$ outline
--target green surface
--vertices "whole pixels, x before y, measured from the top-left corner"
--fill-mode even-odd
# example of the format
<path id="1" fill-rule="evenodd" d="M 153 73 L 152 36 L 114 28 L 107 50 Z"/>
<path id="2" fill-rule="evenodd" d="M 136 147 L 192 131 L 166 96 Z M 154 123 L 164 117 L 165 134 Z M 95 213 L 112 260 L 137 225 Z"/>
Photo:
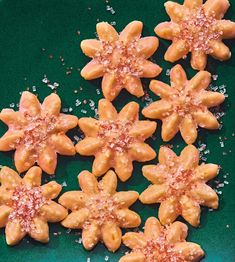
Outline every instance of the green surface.
<path id="1" fill-rule="evenodd" d="M 77 70 L 82 67 L 90 60 L 82 54 L 79 46 L 81 40 L 94 37 L 96 21 L 116 22 L 116 27 L 119 31 L 129 22 L 136 19 L 144 22 L 143 36 L 154 35 L 153 29 L 159 22 L 168 20 L 163 6 L 164 0 L 111 0 L 110 4 L 115 11 L 115 15 L 106 10 L 107 2 L 100 0 L 0 0 L 0 86 L 1 90 L 0 109 L 19 103 L 20 91 L 28 89 L 32 91 L 36 85 L 36 92 L 41 100 L 53 91 L 41 82 L 45 73 L 52 82 L 57 82 L 61 85 L 57 89 L 63 103 L 63 108 L 72 108 L 74 114 L 79 117 L 86 116 L 94 116 L 94 111 L 89 103 L 89 99 L 94 100 L 96 105 L 102 95 L 96 93 L 100 88 L 100 81 L 84 81 Z M 220 207 L 218 211 L 210 212 L 206 209 L 202 209 L 201 224 L 199 229 L 190 228 L 188 240 L 199 243 L 206 252 L 205 262 L 216 262 L 235 261 L 235 180 L 234 176 L 235 164 L 235 155 L 234 151 L 235 141 L 233 134 L 235 127 L 235 104 L 232 100 L 235 94 L 235 58 L 231 58 L 228 62 L 218 63 L 211 59 L 208 66 L 210 71 L 220 77 L 212 85 L 226 85 L 228 97 L 221 110 L 226 113 L 222 119 L 223 125 L 222 129 L 214 132 L 200 131 L 199 140 L 206 144 L 211 153 L 204 155 L 208 162 L 221 164 L 222 169 L 219 176 L 220 180 L 230 182 L 221 189 L 220 202 Z M 105 261 L 105 256 L 109 257 L 109 261 L 117 261 L 127 249 L 123 247 L 114 254 L 109 253 L 101 243 L 91 252 L 85 251 L 81 244 L 77 243 L 80 237 L 79 231 L 69 233 L 58 224 L 50 226 L 50 242 L 46 245 L 40 244 L 26 237 L 18 246 L 8 247 L 5 242 L 4 230 L 0 230 L 0 261 L 14 262 L 27 261 L 79 261 L 83 262 L 90 258 L 92 262 Z M 78 189 L 77 176 L 79 172 L 85 169 L 91 170 L 92 158 L 77 156 L 73 157 L 59 157 L 55 180 L 60 183 L 66 182 L 67 186 L 63 187 L 63 191 Z M 141 173 L 141 165 L 136 163 L 132 178 L 127 183 L 119 183 L 119 189 L 143 191 L 149 183 L 144 178 Z M 158 79 L 164 81 L 169 81 L 166 70 L 172 67 L 171 63 L 164 62 L 163 55 L 170 42 L 160 40 L 160 48 L 153 58 L 165 69 Z M 157 216 L 157 205 L 145 206 L 137 202 L 133 207 L 142 217 L 143 222 L 150 216 Z M 114 102 L 118 109 L 131 100 L 138 101 L 142 107 L 147 103 L 143 100 L 134 98 L 124 91 Z M 8 153 L 0 153 L 0 164 L 14 168 L 12 151 Z M 163 143 L 160 137 L 160 124 L 155 135 L 157 139 L 149 139 L 150 144 L 158 151 L 159 147 Z M 171 143 L 178 154 L 185 145 L 178 135 Z M 226 18 L 235 20 L 235 0 L 233 1 Z M 190 68 L 188 59 L 182 62 L 189 76 L 191 77 L 196 73 Z M 235 57 L 235 51 L 234 41 L 227 41 Z M 88 100 L 88 103 L 75 106 L 76 100 Z M 66 67 L 73 67 L 72 74 L 66 75 Z M 7 129 L 2 123 L 0 129 L 1 135 Z M 70 133 L 71 138 L 79 133 L 76 129 Z M 53 179 L 44 174 L 44 181 Z M 147 90 L 149 80 L 144 82 Z M 64 58 L 64 66 L 61 61 L 60 55 Z M 156 99 L 153 93 L 149 92 L 151 97 Z M 225 143 L 223 148 L 220 142 Z M 80 36 L 76 32 L 80 30 Z M 79 90 L 75 94 L 74 90 Z M 59 235 L 55 235 L 58 231 Z"/>

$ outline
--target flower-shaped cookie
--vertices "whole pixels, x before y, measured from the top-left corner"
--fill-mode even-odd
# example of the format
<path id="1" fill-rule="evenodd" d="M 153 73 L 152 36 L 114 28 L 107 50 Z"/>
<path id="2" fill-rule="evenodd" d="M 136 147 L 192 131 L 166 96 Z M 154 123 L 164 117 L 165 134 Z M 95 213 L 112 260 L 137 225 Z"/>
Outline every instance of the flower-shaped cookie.
<path id="1" fill-rule="evenodd" d="M 149 121 L 139 121 L 138 118 L 139 105 L 135 102 L 131 102 L 124 106 L 118 115 L 116 110 L 108 100 L 103 99 L 99 101 L 98 111 L 99 115 L 99 120 L 91 118 L 81 118 L 79 121 L 79 125 L 81 129 L 85 134 L 86 137 L 77 144 L 76 147 L 77 152 L 86 156 L 94 155 L 95 159 L 93 163 L 92 171 L 94 175 L 99 176 L 103 174 L 113 167 L 121 180 L 126 181 L 131 176 L 133 169 L 132 161 L 135 160 L 141 162 L 152 160 L 156 155 L 155 151 L 148 145 L 144 141 L 152 135 L 156 128 L 156 123 Z"/>
<path id="2" fill-rule="evenodd" d="M 179 130 L 186 144 L 190 144 L 194 143 L 197 137 L 197 130 L 198 126 L 208 129 L 219 129 L 219 124 L 216 118 L 208 109 L 209 108 L 217 106 L 223 102 L 225 98 L 223 94 L 216 92 L 208 91 L 205 89 L 209 86 L 211 79 L 211 74 L 206 71 L 200 71 L 190 80 L 188 80 L 184 70 L 180 65 L 176 65 L 170 70 L 171 87 L 164 83 L 153 79 L 150 84 L 150 89 L 157 95 L 161 97 L 161 100 L 154 102 L 142 110 L 142 114 L 146 117 L 153 119 L 162 119 L 162 138 L 165 142 L 171 140 Z"/>
<path id="3" fill-rule="evenodd" d="M 64 219 L 67 215 L 67 210 L 62 206 L 51 200 L 57 197 L 63 187 L 54 181 L 48 183 L 41 186 L 41 174 L 42 172 L 40 168 L 35 166 L 29 169 L 23 179 L 13 170 L 7 167 L 3 167 L 0 172 L 0 180 L 1 184 L 0 189 L 0 228 L 5 227 L 6 241 L 8 245 L 15 245 L 27 234 L 32 238 L 40 242 L 45 243 L 49 241 L 49 233 L 48 222 L 58 222 Z"/>
<path id="4" fill-rule="evenodd" d="M 48 174 L 54 174 L 57 163 L 57 153 L 64 155 L 74 155 L 76 152 L 73 143 L 65 134 L 68 130 L 77 126 L 78 121 L 76 116 L 63 114 L 60 113 L 61 103 L 59 96 L 54 93 L 46 97 L 42 105 L 40 103 L 35 95 L 29 92 L 23 92 L 20 100 L 19 111 L 16 112 L 11 109 L 3 109 L 0 114 L 0 119 L 8 126 L 8 130 L 0 140 L 0 151 L 5 151 L 16 150 L 14 157 L 16 167 L 19 173 L 27 170 L 36 163 Z"/>
<path id="5" fill-rule="evenodd" d="M 142 22 L 134 21 L 127 25 L 123 31 L 119 34 L 116 31 L 112 26 L 104 22 L 98 23 L 96 27 L 99 40 L 93 39 L 85 40 L 81 42 L 82 51 L 93 60 L 86 65 L 81 72 L 82 77 L 88 80 L 95 79 L 103 76 L 102 85 L 102 90 L 105 98 L 111 101 L 117 97 L 121 90 L 124 88 L 130 93 L 138 97 L 143 96 L 144 94 L 140 78 L 151 78 L 159 75 L 162 70 L 159 66 L 147 60 L 158 48 L 158 39 L 155 37 L 147 37 L 141 38 L 141 34 L 143 26 Z"/>
<path id="6" fill-rule="evenodd" d="M 59 199 L 59 203 L 72 211 L 61 223 L 64 227 L 74 229 L 82 229 L 82 236 L 83 246 L 88 250 L 92 249 L 97 244 L 100 239 L 110 251 L 115 252 L 120 247 L 121 241 L 122 233 L 120 228 L 130 228 L 139 227 L 141 220 L 138 214 L 128 209 L 138 198 L 138 193 L 134 191 L 130 191 L 116 192 L 117 182 L 116 174 L 112 171 L 108 171 L 99 183 L 94 175 L 87 171 L 82 171 L 78 177 L 79 183 L 82 191 L 72 191 L 64 193 Z"/>
<path id="7" fill-rule="evenodd" d="M 199 151 L 193 145 L 189 145 L 184 148 L 179 157 L 170 149 L 166 147 L 161 147 L 159 151 L 159 164 L 155 165 L 148 165 L 143 167 L 143 174 L 147 179 L 153 183 L 139 197 L 142 203 L 147 204 L 160 203 L 158 215 L 162 224 L 172 223 L 180 215 L 193 226 L 198 226 L 200 222 L 200 205 L 206 206 L 214 209 L 218 209 L 218 197 L 215 191 L 205 183 L 217 175 L 219 169 L 218 165 L 212 164 L 207 164 L 203 163 L 199 166 Z"/>
<path id="8" fill-rule="evenodd" d="M 125 234 L 122 238 L 124 244 L 132 250 L 131 252 L 120 259 L 119 262 L 196 262 L 201 260 L 204 256 L 204 252 L 199 245 L 191 242 L 187 242 L 186 239 L 188 232 L 188 227 L 184 224 L 180 222 L 175 222 L 167 227 L 163 227 L 155 217 L 151 217 L 147 219 L 144 228 L 144 232 L 129 232 Z"/>
<path id="9" fill-rule="evenodd" d="M 157 35 L 165 39 L 173 41 L 171 46 L 170 46 L 165 54 L 165 60 L 173 62 L 185 57 L 189 53 L 191 52 L 191 66 L 197 70 L 204 70 L 207 63 L 207 55 L 211 55 L 216 59 L 223 61 L 228 59 L 231 57 L 231 53 L 229 49 L 222 41 L 224 39 L 230 39 L 235 38 L 235 23 L 228 20 L 222 20 L 223 17 L 230 5 L 228 0 L 207 0 L 203 5 L 203 0 L 185 0 L 183 5 L 170 1 L 166 2 L 165 5 L 166 11 L 171 19 L 171 21 L 161 23 L 154 29 Z"/>

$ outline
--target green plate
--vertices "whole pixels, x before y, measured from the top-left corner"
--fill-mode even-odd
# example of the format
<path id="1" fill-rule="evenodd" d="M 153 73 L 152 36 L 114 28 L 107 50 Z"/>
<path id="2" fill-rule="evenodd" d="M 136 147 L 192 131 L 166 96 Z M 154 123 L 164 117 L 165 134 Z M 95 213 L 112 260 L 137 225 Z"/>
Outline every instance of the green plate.
<path id="1" fill-rule="evenodd" d="M 106 21 L 116 23 L 116 27 L 119 31 L 129 22 L 133 20 L 143 21 L 144 25 L 143 36 L 154 35 L 154 27 L 160 22 L 168 20 L 163 4 L 165 0 L 112 0 L 108 1 L 98 0 L 0 0 L 0 85 L 1 91 L 0 108 L 12 107 L 16 109 L 20 96 L 20 92 L 27 89 L 39 95 L 40 100 L 53 91 L 42 80 L 45 74 L 52 83 L 59 83 L 57 91 L 62 99 L 64 112 L 70 110 L 79 117 L 95 115 L 93 103 L 97 106 L 98 101 L 102 96 L 100 89 L 100 81 L 84 81 L 78 71 L 90 60 L 82 54 L 79 46 L 81 40 L 95 37 L 95 26 L 98 21 Z M 235 41 L 227 41 L 234 57 L 227 62 L 220 63 L 209 59 L 208 69 L 219 78 L 213 82 L 213 87 L 218 86 L 222 92 L 225 86 L 228 96 L 225 103 L 219 111 L 225 113 L 221 120 L 222 124 L 222 130 L 208 132 L 200 129 L 197 145 L 203 148 L 203 144 L 207 144 L 202 157 L 208 162 L 221 164 L 222 169 L 216 182 L 211 183 L 215 186 L 220 182 L 222 187 L 218 189 L 220 196 L 220 209 L 212 212 L 202 208 L 201 225 L 198 229 L 190 228 L 188 240 L 199 243 L 206 252 L 205 262 L 216 262 L 235 261 L 235 179 L 234 175 L 235 165 L 235 135 L 235 120 L 234 116 L 235 104 L 232 100 L 235 94 Z M 57 224 L 50 224 L 50 242 L 44 245 L 27 238 L 15 247 L 7 247 L 5 240 L 4 230 L 0 230 L 0 261 L 14 262 L 27 261 L 69 261 L 90 262 L 111 261 L 117 261 L 128 249 L 122 246 L 119 251 L 114 254 L 107 251 L 102 244 L 98 244 L 96 248 L 90 252 L 85 251 L 79 242 L 80 236 L 80 231 L 68 231 Z M 85 169 L 91 170 L 92 158 L 77 156 L 73 157 L 59 157 L 56 176 L 52 178 L 44 174 L 44 181 L 54 179 L 64 185 L 62 192 L 77 189 L 77 176 L 79 172 Z M 135 190 L 142 192 L 149 184 L 141 173 L 141 165 L 136 162 L 132 178 L 126 183 L 119 182 L 119 190 Z M 160 47 L 154 58 L 164 69 L 163 73 L 157 79 L 168 82 L 169 78 L 166 73 L 173 65 L 164 61 L 163 55 L 170 43 L 160 39 Z M 150 216 L 157 216 L 158 205 L 144 206 L 138 202 L 132 208 L 141 215 L 143 223 Z M 113 103 L 118 109 L 131 100 L 138 101 L 142 107 L 149 101 L 142 99 L 137 99 L 124 91 Z M 14 168 L 13 153 L 0 153 L 0 164 Z M 158 151 L 160 145 L 164 144 L 160 137 L 160 123 L 154 139 L 149 139 L 149 143 Z M 171 141 L 177 154 L 185 145 L 178 135 Z M 231 0 L 231 7 L 225 16 L 229 19 L 235 20 L 235 0 Z M 191 78 L 196 73 L 190 68 L 188 59 L 181 62 Z M 75 140 L 80 135 L 76 129 L 68 134 Z M 7 129 L 1 122 L 0 129 L 1 135 Z M 149 80 L 145 80 L 145 86 L 147 91 Z M 156 99 L 152 92 L 148 91 L 152 98 Z"/>

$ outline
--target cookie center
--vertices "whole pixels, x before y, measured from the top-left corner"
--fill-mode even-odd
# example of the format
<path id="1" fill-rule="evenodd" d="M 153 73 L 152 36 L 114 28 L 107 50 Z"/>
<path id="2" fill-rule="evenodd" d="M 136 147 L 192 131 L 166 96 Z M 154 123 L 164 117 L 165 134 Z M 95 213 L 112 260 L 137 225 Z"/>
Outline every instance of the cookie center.
<path id="1" fill-rule="evenodd" d="M 115 221 L 116 217 L 115 212 L 117 208 L 117 204 L 114 200 L 112 196 L 107 193 L 103 192 L 99 193 L 101 194 L 94 195 L 90 197 L 86 204 L 86 206 L 89 210 L 89 218 L 85 224 L 85 226 L 90 224 L 91 221 L 96 221 L 101 227 L 105 222 L 110 221 Z"/>
<path id="2" fill-rule="evenodd" d="M 105 140 L 106 144 L 107 147 L 118 152 L 122 152 L 128 149 L 129 145 L 133 142 L 133 137 L 129 135 L 130 128 L 133 126 L 133 122 L 129 121 L 119 121 L 121 120 L 113 121 L 110 120 L 106 121 L 100 121 L 99 127 L 100 127 L 99 131 L 98 136 L 99 137 Z"/>
<path id="3" fill-rule="evenodd" d="M 57 120 L 55 116 L 51 115 L 44 115 L 30 116 L 29 114 L 25 114 L 25 120 L 26 118 L 28 124 L 27 125 L 24 129 L 24 135 L 21 141 L 20 142 L 24 144 L 26 146 L 30 148 L 34 148 L 41 149 L 45 144 L 45 143 L 49 136 L 54 130 L 56 126 Z"/>
<path id="4" fill-rule="evenodd" d="M 185 262 L 185 260 L 181 254 L 177 252 L 175 252 L 173 248 L 174 246 L 168 243 L 167 242 L 166 237 L 164 232 L 162 232 L 158 238 L 147 241 L 147 245 L 140 250 L 136 250 L 134 251 L 139 251 L 145 255 L 146 261 L 147 262 Z"/>
<path id="5" fill-rule="evenodd" d="M 217 40 L 221 37 L 221 33 L 216 28 L 216 23 L 217 21 L 214 14 L 210 15 L 205 13 L 204 9 L 201 7 L 195 10 L 194 9 L 188 14 L 184 20 L 180 22 L 180 32 L 177 38 L 178 40 L 182 39 L 186 41 L 189 48 L 190 52 L 197 51 L 208 54 L 212 53 L 211 46 L 211 40 Z"/>
<path id="6" fill-rule="evenodd" d="M 46 199 L 42 194 L 40 187 L 37 187 L 31 188 L 27 186 L 19 186 L 17 187 L 16 187 L 13 193 L 11 200 L 12 200 L 11 205 L 11 206 L 13 210 L 10 214 L 9 216 L 9 220 L 13 222 L 17 220 L 18 221 L 20 222 L 21 227 L 22 231 L 26 232 L 30 232 L 33 228 L 33 224 L 32 223 L 34 218 L 38 216 L 40 212 L 40 208 L 46 203 Z"/>
<path id="7" fill-rule="evenodd" d="M 101 47 L 99 51 L 95 54 L 95 59 L 98 63 L 103 65 L 106 73 L 110 73 L 115 74 L 116 80 L 122 84 L 126 83 L 125 82 L 125 77 L 130 76 L 134 76 L 138 77 L 141 75 L 142 71 L 141 67 L 142 61 L 139 51 L 138 44 L 138 40 L 131 41 L 126 44 L 119 40 L 112 43 L 107 41 L 101 41 Z"/>
<path id="8" fill-rule="evenodd" d="M 174 161 L 167 161 L 169 162 L 165 165 L 160 165 L 162 172 L 166 175 L 164 176 L 166 187 L 167 185 L 167 191 L 162 200 L 164 201 L 166 199 L 173 197 L 180 198 L 181 196 L 186 194 L 188 190 L 190 190 L 195 184 L 194 174 L 194 170 L 192 169 L 188 169 L 182 166 L 181 164 Z"/>
<path id="9" fill-rule="evenodd" d="M 199 99 L 196 98 L 194 94 L 193 94 L 189 91 L 185 90 L 185 87 L 184 89 L 177 92 L 179 93 L 175 96 L 173 98 L 172 102 L 174 106 L 174 110 L 178 115 L 183 117 L 188 114 L 190 114 L 194 111 L 195 111 L 200 107 L 200 103 Z"/>
<path id="10" fill-rule="evenodd" d="M 168 179 L 169 186 L 171 189 L 171 194 L 179 194 L 177 193 L 183 194 L 185 190 L 189 188 L 192 181 L 193 171 L 184 169 L 182 166 L 178 166 L 178 167 L 172 169 L 170 172 Z"/>

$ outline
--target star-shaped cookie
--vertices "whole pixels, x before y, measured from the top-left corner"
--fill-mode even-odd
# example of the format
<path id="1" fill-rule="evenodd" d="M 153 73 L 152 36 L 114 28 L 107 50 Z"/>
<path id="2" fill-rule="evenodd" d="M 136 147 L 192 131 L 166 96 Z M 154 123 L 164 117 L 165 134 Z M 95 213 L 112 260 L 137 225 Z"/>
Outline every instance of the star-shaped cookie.
<path id="1" fill-rule="evenodd" d="M 208 109 L 219 105 L 224 101 L 225 97 L 222 93 L 206 90 L 210 83 L 211 79 L 211 74 L 206 71 L 199 71 L 191 80 L 187 80 L 186 73 L 180 65 L 176 65 L 171 69 L 170 74 L 171 86 L 156 80 L 152 80 L 150 84 L 150 89 L 157 95 L 161 97 L 161 100 L 155 101 L 145 108 L 143 109 L 142 114 L 146 117 L 153 119 L 162 119 L 162 139 L 165 141 L 169 141 L 180 131 L 181 134 L 184 140 L 187 144 L 191 144 L 195 142 L 198 134 L 197 130 L 198 126 L 208 129 L 219 129 L 219 124 L 216 118 Z"/>
<path id="2" fill-rule="evenodd" d="M 133 170 L 133 166 L 132 162 L 135 160 L 141 162 L 152 160 L 156 155 L 155 151 L 148 145 L 143 142 L 154 133 L 156 128 L 156 123 L 149 121 L 140 121 L 138 118 L 139 105 L 135 102 L 131 102 L 124 106 L 118 114 L 112 103 L 105 99 L 100 99 L 98 107 L 99 118 L 98 120 L 91 118 L 83 118 L 79 119 L 79 126 L 85 134 L 85 138 L 76 144 L 76 149 L 79 154 L 87 156 L 95 155 L 95 159 L 93 163 L 92 171 L 94 175 L 99 176 L 103 174 L 113 167 L 121 180 L 126 181 L 131 175 Z"/>
<path id="3" fill-rule="evenodd" d="M 180 222 L 175 222 L 167 227 L 163 227 L 156 218 L 150 216 L 147 220 L 144 227 L 144 232 L 129 232 L 125 234 L 122 238 L 123 243 L 132 250 L 131 252 L 120 259 L 119 262 L 187 262 L 197 262 L 201 260 L 204 256 L 204 252 L 199 245 L 191 242 L 187 242 L 186 239 L 188 233 L 188 229 L 186 225 Z"/>
<path id="4" fill-rule="evenodd" d="M 96 28 L 99 40 L 93 39 L 85 40 L 81 42 L 81 48 L 85 55 L 93 59 L 82 69 L 81 74 L 86 80 L 89 80 L 103 77 L 102 84 L 102 90 L 105 98 L 111 101 L 117 97 L 121 90 L 124 88 L 130 93 L 138 97 L 143 96 L 144 94 L 140 78 L 150 78 L 158 76 L 162 70 L 159 66 L 147 60 L 158 49 L 158 39 L 155 37 L 147 37 L 141 38 L 141 34 L 143 26 L 142 22 L 138 21 L 133 21 L 127 25 L 123 31 L 119 34 L 117 32 L 110 24 L 103 22 L 97 24 Z"/>
<path id="5" fill-rule="evenodd" d="M 210 55 L 216 59 L 223 61 L 228 59 L 231 57 L 231 53 L 228 47 L 224 44 L 222 40 L 235 38 L 235 23 L 229 20 L 222 19 L 224 16 L 230 5 L 228 0 L 207 0 L 203 5 L 203 0 L 185 0 L 183 5 L 170 1 L 165 3 L 165 9 L 171 20 L 170 22 L 164 22 L 159 24 L 155 29 L 156 34 L 165 39 L 173 41 L 165 54 L 165 60 L 167 61 L 174 62 L 184 57 L 189 53 L 191 53 L 191 66 L 197 70 L 204 70 L 207 63 L 207 56 Z"/>
<path id="6" fill-rule="evenodd" d="M 120 228 L 130 228 L 139 227 L 141 220 L 138 214 L 128 209 L 138 198 L 138 193 L 134 191 L 126 191 L 116 192 L 117 182 L 116 174 L 112 171 L 108 171 L 104 177 L 98 182 L 95 176 L 91 173 L 87 171 L 83 171 L 78 175 L 79 184 L 82 190 L 83 191 L 72 191 L 64 193 L 59 199 L 59 203 L 70 210 L 72 212 L 61 222 L 64 227 L 74 229 L 82 229 L 82 239 L 83 245 L 87 250 L 91 250 L 99 241 L 103 241 L 105 245 L 110 251 L 115 252 L 120 247 L 121 243 L 122 232 Z"/>
<path id="7" fill-rule="evenodd" d="M 143 175 L 154 185 L 150 185 L 139 197 L 142 203 L 147 204 L 160 203 L 158 215 L 162 224 L 172 223 L 180 215 L 189 223 L 193 226 L 197 227 L 200 222 L 200 205 L 206 206 L 210 208 L 217 209 L 218 207 L 218 197 L 215 191 L 205 183 L 217 176 L 219 169 L 218 165 L 212 164 L 207 164 L 203 163 L 199 166 L 199 151 L 193 145 L 189 145 L 184 148 L 179 157 L 170 149 L 167 147 L 161 147 L 159 151 L 159 164 L 155 165 L 148 165 L 143 167 Z"/>
<path id="8" fill-rule="evenodd" d="M 23 179 L 13 170 L 7 167 L 3 167 L 0 172 L 0 180 L 1 184 L 0 189 L 0 226 L 1 228 L 5 227 L 6 241 L 8 245 L 15 245 L 28 234 L 32 238 L 40 242 L 45 243 L 49 241 L 49 233 L 48 222 L 52 223 L 62 221 L 67 215 L 67 210 L 62 206 L 51 200 L 58 196 L 62 188 L 61 186 L 54 181 L 41 185 L 41 174 L 42 172 L 40 168 L 35 166 L 30 168 Z"/>
<path id="9" fill-rule="evenodd" d="M 19 111 L 15 111 L 11 109 L 3 109 L 0 114 L 0 120 L 4 122 L 8 127 L 8 131 L 0 139 L 0 151 L 5 151 L 16 150 L 14 157 L 16 167 L 19 173 L 26 171 L 36 163 L 48 174 L 54 174 L 57 163 L 57 153 L 64 155 L 75 155 L 76 151 L 72 142 L 65 134 L 67 131 L 77 126 L 78 120 L 76 116 L 64 114 L 60 113 L 61 103 L 59 96 L 53 93 L 45 98 L 43 103 L 41 105 L 40 103 L 35 95 L 26 91 L 22 93 L 19 106 Z"/>

